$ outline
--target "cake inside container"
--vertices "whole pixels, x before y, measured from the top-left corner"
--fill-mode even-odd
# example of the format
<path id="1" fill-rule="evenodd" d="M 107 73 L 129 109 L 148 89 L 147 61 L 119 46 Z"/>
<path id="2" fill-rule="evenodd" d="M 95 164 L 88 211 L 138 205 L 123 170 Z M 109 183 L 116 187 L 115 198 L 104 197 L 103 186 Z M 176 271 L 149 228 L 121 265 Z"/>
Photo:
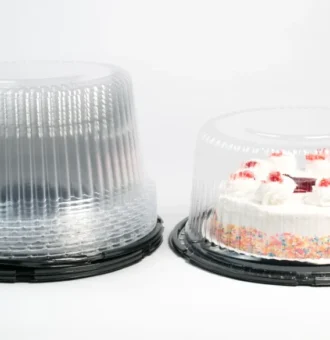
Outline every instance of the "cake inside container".
<path id="1" fill-rule="evenodd" d="M 267 259 L 295 261 L 322 264 L 330 263 L 330 128 L 330 112 L 329 108 L 280 108 L 264 109 L 236 112 L 213 119 L 203 127 L 198 138 L 191 208 L 187 226 L 187 236 L 193 241 L 209 241 L 215 250 L 219 247 L 240 254 Z"/>

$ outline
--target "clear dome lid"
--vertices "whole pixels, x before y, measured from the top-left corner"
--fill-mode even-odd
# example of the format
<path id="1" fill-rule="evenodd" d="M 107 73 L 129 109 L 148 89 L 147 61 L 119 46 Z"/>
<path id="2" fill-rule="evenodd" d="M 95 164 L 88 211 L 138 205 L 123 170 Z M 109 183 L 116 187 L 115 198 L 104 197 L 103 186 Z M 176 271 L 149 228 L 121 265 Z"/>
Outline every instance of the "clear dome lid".
<path id="1" fill-rule="evenodd" d="M 259 109 L 230 113 L 208 121 L 201 130 L 197 140 L 191 207 L 186 227 L 187 238 L 194 242 L 204 241 L 209 243 L 211 251 L 228 250 L 228 253 L 260 259 L 282 260 L 315 264 L 330 264 L 330 109 L 318 107 L 284 107 L 280 108 Z"/>
<path id="2" fill-rule="evenodd" d="M 81 258 L 120 248 L 139 240 L 153 230 L 157 221 L 154 184 L 145 176 L 139 147 L 130 76 L 125 71 L 115 66 L 90 63 L 59 62 L 0 63 L 0 259 L 38 259 L 51 262 Z"/>

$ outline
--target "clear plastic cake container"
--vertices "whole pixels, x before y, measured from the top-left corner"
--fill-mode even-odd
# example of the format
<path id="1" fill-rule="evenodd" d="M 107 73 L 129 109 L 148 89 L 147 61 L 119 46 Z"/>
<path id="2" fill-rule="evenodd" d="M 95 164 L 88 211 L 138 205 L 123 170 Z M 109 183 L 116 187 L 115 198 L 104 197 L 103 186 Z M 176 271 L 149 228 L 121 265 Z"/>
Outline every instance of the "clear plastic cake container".
<path id="1" fill-rule="evenodd" d="M 190 215 L 186 227 L 188 237 L 195 242 L 205 240 L 217 247 L 245 255 L 267 259 L 294 261 L 321 264 L 330 263 L 330 135 L 328 127 L 330 112 L 329 108 L 296 108 L 292 107 L 254 110 L 233 113 L 210 120 L 202 129 L 198 138 Z"/>
<path id="2" fill-rule="evenodd" d="M 128 246 L 142 239 L 154 230 L 157 220 L 155 186 L 145 173 L 142 163 L 134 109 L 131 80 L 127 72 L 116 66 L 92 63 L 58 62 L 20 62 L 0 64 L 0 260 L 37 261 L 44 263 L 56 263 L 79 260 Z"/>

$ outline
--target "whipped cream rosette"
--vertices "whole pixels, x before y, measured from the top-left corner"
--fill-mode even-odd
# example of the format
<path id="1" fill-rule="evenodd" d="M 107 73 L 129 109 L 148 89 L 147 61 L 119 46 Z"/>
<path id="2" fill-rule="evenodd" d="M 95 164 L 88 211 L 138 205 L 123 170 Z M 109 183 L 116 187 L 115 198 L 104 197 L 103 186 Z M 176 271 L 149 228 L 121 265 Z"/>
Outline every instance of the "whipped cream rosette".
<path id="1" fill-rule="evenodd" d="M 254 172 L 250 170 L 239 170 L 231 175 L 224 188 L 224 193 L 233 195 L 239 197 L 250 195 L 255 193 L 260 184 L 256 179 Z"/>
<path id="2" fill-rule="evenodd" d="M 312 192 L 306 196 L 305 201 L 308 204 L 325 207 L 329 207 L 330 205 L 330 178 L 323 178 L 317 180 L 315 186 L 313 186 Z"/>
<path id="3" fill-rule="evenodd" d="M 315 178 L 330 177 L 330 165 L 329 154 L 327 150 L 325 149 L 321 149 L 323 150 L 319 150 L 315 153 L 310 153 L 306 154 L 305 159 L 306 157 L 306 171 L 309 175 L 310 176 Z"/>
<path id="4" fill-rule="evenodd" d="M 266 160 L 258 159 L 252 159 L 246 162 L 245 162 L 241 165 L 242 169 L 247 169 L 253 172 L 254 173 L 257 180 L 262 180 L 266 179 L 270 171 L 272 171 L 272 167 L 271 163 Z"/>
<path id="5" fill-rule="evenodd" d="M 258 189 L 255 194 L 255 201 L 260 203 L 263 205 L 277 205 L 285 203 L 292 195 L 297 185 L 294 180 L 288 177 L 283 175 L 279 172 L 271 172 L 268 177 L 267 180 L 263 181 Z"/>

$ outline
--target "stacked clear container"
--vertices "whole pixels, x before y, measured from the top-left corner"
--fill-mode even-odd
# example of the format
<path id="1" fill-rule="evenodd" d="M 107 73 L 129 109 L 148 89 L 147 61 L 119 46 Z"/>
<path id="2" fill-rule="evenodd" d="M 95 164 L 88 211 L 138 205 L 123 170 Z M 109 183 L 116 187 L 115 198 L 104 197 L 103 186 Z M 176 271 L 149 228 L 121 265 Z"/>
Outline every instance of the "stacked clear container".
<path id="1" fill-rule="evenodd" d="M 142 238 L 154 229 L 157 220 L 156 209 L 155 188 L 145 175 L 140 155 L 130 76 L 122 69 L 109 65 L 82 63 L 55 63 L 51 62 L 31 63 L 4 63 L 0 67 L 0 259 L 37 259 L 49 261 L 64 261 L 94 255 L 130 244 Z"/>
<path id="2" fill-rule="evenodd" d="M 189 217 L 186 226 L 186 235 L 191 242 L 208 242 L 208 248 L 216 252 L 226 250 L 228 255 L 233 254 L 247 255 L 256 258 L 310 262 L 318 264 L 330 263 L 330 162 L 329 158 L 330 142 L 330 109 L 317 107 L 286 107 L 235 112 L 212 119 L 201 129 L 197 142 L 191 206 Z M 254 165 L 264 170 L 264 178 L 257 177 Z M 235 186 L 235 179 L 242 180 L 243 185 L 250 183 L 244 187 Z M 252 181 L 258 178 L 258 186 Z M 284 162 L 282 157 L 287 157 Z"/>

